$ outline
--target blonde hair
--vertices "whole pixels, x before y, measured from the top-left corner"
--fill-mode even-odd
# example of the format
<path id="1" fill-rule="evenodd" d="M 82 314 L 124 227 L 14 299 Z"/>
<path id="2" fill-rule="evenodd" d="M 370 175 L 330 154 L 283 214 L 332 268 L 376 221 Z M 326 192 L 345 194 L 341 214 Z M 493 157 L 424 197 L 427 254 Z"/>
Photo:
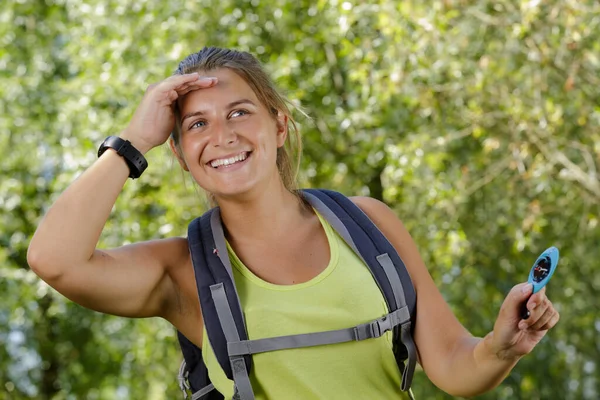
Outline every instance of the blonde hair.
<path id="1" fill-rule="evenodd" d="M 181 61 L 174 75 L 186 74 L 196 72 L 205 72 L 222 68 L 230 69 L 241 77 L 252 89 L 260 102 L 269 110 L 273 118 L 277 118 L 279 112 L 283 113 L 287 118 L 288 137 L 283 147 L 278 148 L 276 161 L 278 170 L 285 188 L 295 194 L 298 187 L 297 177 L 302 151 L 301 137 L 296 122 L 292 117 L 290 107 L 300 110 L 279 92 L 258 60 L 250 53 L 214 47 L 205 47 L 198 52 L 191 54 Z M 176 102 L 175 104 L 175 127 L 171 135 L 177 149 L 181 153 L 180 143 L 181 127 L 178 122 L 181 116 Z M 215 200 L 211 198 L 211 204 Z"/>

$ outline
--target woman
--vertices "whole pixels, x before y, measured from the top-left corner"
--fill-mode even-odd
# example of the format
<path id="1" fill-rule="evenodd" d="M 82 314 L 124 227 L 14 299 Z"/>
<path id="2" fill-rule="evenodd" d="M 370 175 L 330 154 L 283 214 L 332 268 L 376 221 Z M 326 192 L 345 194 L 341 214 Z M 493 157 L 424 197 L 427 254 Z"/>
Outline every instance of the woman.
<path id="1" fill-rule="evenodd" d="M 288 107 L 254 57 L 246 53 L 207 47 L 183 60 L 176 74 L 149 88 L 131 121 L 120 135 L 142 154 L 168 141 L 180 164 L 220 207 L 222 221 L 251 339 L 287 334 L 286 309 L 306 310 L 305 320 L 314 324 L 323 311 L 350 326 L 383 316 L 385 308 L 380 292 L 366 270 L 322 218 L 302 201 L 295 191 L 289 144 L 300 144 Z M 224 376 L 205 337 L 202 318 L 187 239 L 178 237 L 139 243 L 108 250 L 95 249 L 98 239 L 127 177 L 138 175 L 141 167 L 128 164 L 120 153 L 110 148 L 58 198 L 40 224 L 29 246 L 28 263 L 41 278 L 69 299 L 100 312 L 129 317 L 159 316 L 167 320 L 202 350 L 214 385 L 229 399 L 232 395 L 232 385 Z M 352 199 L 389 239 L 405 263 L 417 293 L 417 315 L 414 336 L 420 363 L 433 384 L 455 396 L 474 396 L 498 386 L 522 356 L 528 354 L 560 318 L 543 290 L 531 296 L 532 286 L 524 283 L 514 286 L 503 303 L 492 332 L 482 338 L 473 337 L 456 319 L 435 285 L 404 225 L 386 205 L 367 196 Z M 388 337 L 368 340 L 368 354 L 378 354 L 365 362 L 365 357 L 351 355 L 359 350 L 356 343 L 342 344 L 345 350 L 328 351 L 303 349 L 254 355 L 251 380 L 258 398 L 357 398 L 399 398 L 399 376 Z M 353 293 L 342 301 L 323 301 L 322 294 L 329 290 L 338 290 L 340 295 Z M 521 321 L 520 307 L 525 301 L 532 316 Z M 344 362 L 339 364 L 339 351 L 346 351 Z M 345 290 L 355 284 L 360 290 Z"/>

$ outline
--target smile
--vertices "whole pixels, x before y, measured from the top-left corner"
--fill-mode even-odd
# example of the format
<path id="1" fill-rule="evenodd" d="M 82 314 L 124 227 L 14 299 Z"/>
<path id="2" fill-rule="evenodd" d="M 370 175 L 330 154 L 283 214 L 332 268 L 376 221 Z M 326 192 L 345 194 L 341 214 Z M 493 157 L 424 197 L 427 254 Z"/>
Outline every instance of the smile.
<path id="1" fill-rule="evenodd" d="M 251 152 L 244 151 L 234 156 L 226 158 L 217 159 L 213 160 L 208 163 L 211 167 L 216 168 L 225 168 L 244 161 L 250 156 Z"/>

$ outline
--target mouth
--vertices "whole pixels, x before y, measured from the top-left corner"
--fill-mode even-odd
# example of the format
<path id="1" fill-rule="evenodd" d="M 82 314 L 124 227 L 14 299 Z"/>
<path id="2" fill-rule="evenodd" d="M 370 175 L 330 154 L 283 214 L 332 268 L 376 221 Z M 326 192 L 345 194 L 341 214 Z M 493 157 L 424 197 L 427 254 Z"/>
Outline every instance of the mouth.
<path id="1" fill-rule="evenodd" d="M 240 153 L 222 158 L 214 159 L 208 162 L 207 165 L 214 169 L 226 169 L 234 167 L 232 166 L 237 166 L 246 162 L 253 152 L 249 151 L 242 151 Z"/>

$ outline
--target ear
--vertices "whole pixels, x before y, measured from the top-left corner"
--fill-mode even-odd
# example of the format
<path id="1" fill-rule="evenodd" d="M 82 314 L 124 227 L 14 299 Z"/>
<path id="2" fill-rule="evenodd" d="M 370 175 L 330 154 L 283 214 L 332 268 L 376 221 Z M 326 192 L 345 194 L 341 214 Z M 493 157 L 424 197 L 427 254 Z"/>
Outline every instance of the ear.
<path id="1" fill-rule="evenodd" d="M 189 172 L 189 169 L 182 155 L 177 147 L 173 138 L 174 137 L 170 137 L 169 140 L 169 145 L 171 150 L 174 154 L 178 161 L 182 169 Z"/>
<path id="2" fill-rule="evenodd" d="M 287 137 L 288 131 L 288 116 L 280 111 L 278 111 L 276 119 L 277 135 L 277 148 L 282 147 L 285 143 Z"/>

